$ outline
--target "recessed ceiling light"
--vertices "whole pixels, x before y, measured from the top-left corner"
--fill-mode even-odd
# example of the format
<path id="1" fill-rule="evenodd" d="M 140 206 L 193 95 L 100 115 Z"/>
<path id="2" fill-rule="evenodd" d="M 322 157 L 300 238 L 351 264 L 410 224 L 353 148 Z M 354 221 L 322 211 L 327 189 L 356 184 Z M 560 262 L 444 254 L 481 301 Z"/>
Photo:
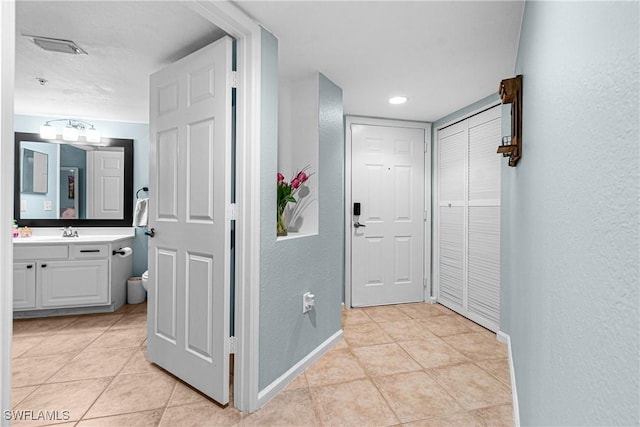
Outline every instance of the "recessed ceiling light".
<path id="1" fill-rule="evenodd" d="M 403 104 L 407 102 L 407 97 L 401 96 L 397 96 L 390 98 L 388 102 L 391 104 L 397 105 L 399 104 Z"/>

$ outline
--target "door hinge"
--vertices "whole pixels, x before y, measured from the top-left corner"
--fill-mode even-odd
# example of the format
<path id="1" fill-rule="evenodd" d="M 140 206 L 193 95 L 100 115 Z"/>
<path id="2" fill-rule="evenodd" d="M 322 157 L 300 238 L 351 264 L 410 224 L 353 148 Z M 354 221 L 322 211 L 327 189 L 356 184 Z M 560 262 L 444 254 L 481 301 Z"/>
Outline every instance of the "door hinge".
<path id="1" fill-rule="evenodd" d="M 228 205 L 227 206 L 227 220 L 236 220 L 236 204 L 230 204 Z"/>
<path id="2" fill-rule="evenodd" d="M 232 71 L 231 74 L 231 87 L 233 88 L 237 88 L 238 86 L 237 75 L 237 71 Z"/>
<path id="3" fill-rule="evenodd" d="M 428 151 L 428 145 L 426 140 L 424 143 L 424 152 L 427 153 Z"/>
<path id="4" fill-rule="evenodd" d="M 236 354 L 238 341 L 237 338 L 238 337 L 232 336 L 230 337 L 229 338 L 229 354 Z"/>

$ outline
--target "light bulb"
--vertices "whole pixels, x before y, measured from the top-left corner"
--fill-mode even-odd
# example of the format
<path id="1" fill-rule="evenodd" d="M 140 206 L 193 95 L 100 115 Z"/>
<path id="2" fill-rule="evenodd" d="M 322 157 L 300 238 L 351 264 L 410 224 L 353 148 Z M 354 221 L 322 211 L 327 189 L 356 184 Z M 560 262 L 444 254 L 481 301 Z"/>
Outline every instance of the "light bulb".
<path id="1" fill-rule="evenodd" d="M 63 129 L 63 139 L 67 141 L 78 141 L 79 133 L 77 129 L 69 125 L 64 128 Z"/>
<path id="2" fill-rule="evenodd" d="M 44 139 L 56 139 L 57 135 L 56 127 L 51 126 L 48 122 L 46 123 L 40 127 L 40 137 Z"/>
<path id="3" fill-rule="evenodd" d="M 391 104 L 397 105 L 399 104 L 403 104 L 407 102 L 407 97 L 401 96 L 397 96 L 390 98 L 388 102 Z"/>
<path id="4" fill-rule="evenodd" d="M 88 142 L 92 142 L 97 143 L 101 141 L 101 137 L 100 132 L 96 130 L 94 126 L 90 126 L 92 127 L 86 131 L 86 141 Z"/>

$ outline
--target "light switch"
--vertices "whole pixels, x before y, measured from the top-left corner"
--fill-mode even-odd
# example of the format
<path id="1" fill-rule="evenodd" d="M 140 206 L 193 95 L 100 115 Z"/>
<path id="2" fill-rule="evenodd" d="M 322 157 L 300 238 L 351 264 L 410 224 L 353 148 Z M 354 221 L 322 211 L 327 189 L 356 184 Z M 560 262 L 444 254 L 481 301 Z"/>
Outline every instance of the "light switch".
<path id="1" fill-rule="evenodd" d="M 52 209 L 52 202 L 51 200 L 48 200 L 44 201 L 44 210 L 47 211 L 51 211 Z"/>
<path id="2" fill-rule="evenodd" d="M 21 199 L 20 210 L 24 212 L 25 211 L 27 210 L 27 200 L 23 199 Z"/>

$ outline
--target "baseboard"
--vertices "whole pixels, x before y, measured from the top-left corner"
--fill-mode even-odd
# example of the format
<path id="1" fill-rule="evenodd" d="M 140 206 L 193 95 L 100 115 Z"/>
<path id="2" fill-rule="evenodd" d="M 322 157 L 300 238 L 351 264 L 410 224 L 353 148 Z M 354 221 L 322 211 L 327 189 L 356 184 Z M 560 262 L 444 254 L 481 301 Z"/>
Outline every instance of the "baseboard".
<path id="1" fill-rule="evenodd" d="M 429 297 L 427 302 L 431 304 L 436 304 L 437 302 L 437 298 L 435 297 Z"/>
<path id="2" fill-rule="evenodd" d="M 258 408 L 262 407 L 278 393 L 291 383 L 292 381 L 308 367 L 337 343 L 343 337 L 343 331 L 339 330 L 321 344 L 282 375 L 258 393 Z"/>
<path id="3" fill-rule="evenodd" d="M 520 421 L 518 399 L 514 366 L 513 359 L 510 335 L 507 334 L 501 331 L 497 331 L 497 339 L 498 341 L 507 345 L 509 364 L 510 375 L 512 395 L 512 403 L 514 423 L 514 427 L 520 427 Z"/>

